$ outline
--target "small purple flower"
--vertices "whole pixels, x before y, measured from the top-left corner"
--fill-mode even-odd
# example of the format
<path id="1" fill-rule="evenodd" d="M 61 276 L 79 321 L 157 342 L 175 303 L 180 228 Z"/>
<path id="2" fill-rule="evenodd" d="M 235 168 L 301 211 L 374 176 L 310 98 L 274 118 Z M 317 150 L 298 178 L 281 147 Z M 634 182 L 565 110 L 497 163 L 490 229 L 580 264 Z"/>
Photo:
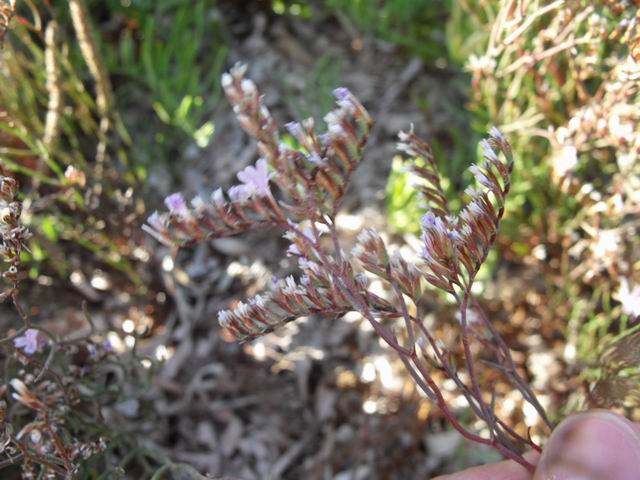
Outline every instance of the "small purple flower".
<path id="1" fill-rule="evenodd" d="M 291 135 L 297 138 L 301 136 L 303 133 L 301 125 L 299 122 L 290 122 L 285 124 L 286 129 L 288 130 Z"/>
<path id="2" fill-rule="evenodd" d="M 349 89 L 345 87 L 339 87 L 333 90 L 334 95 L 338 100 L 342 100 L 342 101 L 350 99 L 352 95 Z"/>
<path id="3" fill-rule="evenodd" d="M 183 217 L 189 217 L 190 213 L 185 201 L 181 193 L 174 193 L 165 198 L 165 204 L 171 213 Z"/>
<path id="4" fill-rule="evenodd" d="M 342 123 L 343 117 L 340 113 L 340 112 L 335 110 L 326 114 L 323 119 L 324 119 L 325 123 L 330 127 L 333 125 L 338 125 Z"/>
<path id="5" fill-rule="evenodd" d="M 350 91 L 347 88 L 341 87 L 334 90 L 334 94 L 337 100 L 337 104 L 344 110 L 350 114 L 354 114 L 357 108 L 354 102 L 354 97 Z"/>
<path id="6" fill-rule="evenodd" d="M 230 312 L 228 311 L 223 310 L 218 312 L 218 321 L 220 325 L 224 328 L 228 328 L 230 325 L 232 320 L 232 316 Z"/>
<path id="7" fill-rule="evenodd" d="M 421 225 L 425 233 L 424 237 L 428 238 L 434 235 L 443 237 L 447 237 L 448 230 L 442 218 L 432 213 L 434 212 L 428 212 L 421 218 Z"/>
<path id="8" fill-rule="evenodd" d="M 114 351 L 113 347 L 111 343 L 108 339 L 104 339 L 102 343 L 102 346 L 106 352 L 111 353 Z"/>
<path id="9" fill-rule="evenodd" d="M 252 305 L 261 309 L 267 308 L 267 304 L 265 299 L 266 298 L 261 295 L 257 295 L 251 300 Z"/>
<path id="10" fill-rule="evenodd" d="M 428 230 L 434 227 L 436 223 L 436 217 L 434 213 L 432 212 L 428 212 L 422 216 L 421 223 L 423 229 Z"/>
<path id="11" fill-rule="evenodd" d="M 304 288 L 303 288 L 297 284 L 293 276 L 289 275 L 284 280 L 279 283 L 279 287 L 282 292 L 286 295 L 292 295 L 301 294 L 305 293 Z"/>
<path id="12" fill-rule="evenodd" d="M 249 194 L 249 196 L 256 194 L 260 196 L 266 196 L 270 195 L 269 178 L 267 163 L 266 159 L 260 159 L 256 162 L 256 166 L 248 166 L 237 174 L 238 179 L 244 184 L 244 187 Z"/>
<path id="13" fill-rule="evenodd" d="M 464 242 L 464 236 L 457 230 L 449 230 L 447 233 L 448 238 L 457 244 L 463 244 Z"/>
<path id="14" fill-rule="evenodd" d="M 299 256 L 302 254 L 301 253 L 297 245 L 293 244 L 291 244 L 288 248 L 287 252 L 286 253 L 287 256 Z"/>
<path id="15" fill-rule="evenodd" d="M 14 345 L 15 347 L 23 350 L 25 354 L 31 355 L 35 353 L 46 343 L 44 339 L 40 336 L 39 330 L 34 329 L 27 329 L 23 335 L 15 338 L 14 341 Z"/>

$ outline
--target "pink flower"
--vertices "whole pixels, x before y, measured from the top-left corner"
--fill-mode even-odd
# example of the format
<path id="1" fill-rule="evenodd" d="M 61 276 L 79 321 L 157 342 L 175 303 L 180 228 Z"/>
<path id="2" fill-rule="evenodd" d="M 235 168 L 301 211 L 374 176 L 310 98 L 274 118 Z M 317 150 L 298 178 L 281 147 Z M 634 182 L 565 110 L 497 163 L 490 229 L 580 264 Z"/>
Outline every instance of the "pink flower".
<path id="1" fill-rule="evenodd" d="M 237 174 L 238 179 L 242 182 L 246 193 L 250 196 L 254 195 L 263 196 L 270 195 L 269 177 L 266 159 L 259 159 L 256 164 L 256 166 L 248 166 Z"/>
<path id="2" fill-rule="evenodd" d="M 25 354 L 31 355 L 35 353 L 41 347 L 45 344 L 45 340 L 41 337 L 39 331 L 35 329 L 29 329 L 25 331 L 24 335 L 14 338 L 14 346 L 23 350 Z"/>

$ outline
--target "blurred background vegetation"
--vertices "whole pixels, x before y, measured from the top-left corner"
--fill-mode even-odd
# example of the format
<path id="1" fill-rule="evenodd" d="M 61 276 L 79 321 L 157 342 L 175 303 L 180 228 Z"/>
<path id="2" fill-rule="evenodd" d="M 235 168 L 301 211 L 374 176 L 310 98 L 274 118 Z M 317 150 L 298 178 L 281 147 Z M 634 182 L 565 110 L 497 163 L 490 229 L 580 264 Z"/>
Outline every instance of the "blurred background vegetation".
<path id="1" fill-rule="evenodd" d="M 115 386 L 108 372 L 94 370 L 79 382 L 102 383 L 109 395 L 92 396 L 113 425 L 78 423 L 70 436 L 87 442 L 106 437 L 110 448 L 79 465 L 85 478 L 199 478 L 192 468 L 253 478 L 319 478 L 319 466 L 284 458 L 290 450 L 294 459 L 322 441 L 295 432 L 261 454 L 236 445 L 256 427 L 249 412 L 216 416 L 200 444 L 184 438 L 204 414 L 193 414 L 192 424 L 178 418 L 198 394 L 214 403 L 255 395 L 274 381 L 282 393 L 311 378 L 318 358 L 341 359 L 326 376 L 336 385 L 346 381 L 363 406 L 372 395 L 361 375 L 378 348 L 353 332 L 310 355 L 312 341 L 303 334 L 297 355 L 286 335 L 252 346 L 232 346 L 214 338 L 214 310 L 260 286 L 270 274 L 291 270 L 276 240 L 224 241 L 176 256 L 144 236 L 139 226 L 169 192 L 182 189 L 195 193 L 226 183 L 255 156 L 255 148 L 238 134 L 220 87 L 220 74 L 236 61 L 245 62 L 280 122 L 312 116 L 320 122 L 333 103 L 331 90 L 348 85 L 378 120 L 350 201 L 348 224 L 378 226 L 393 239 L 416 245 L 423 208 L 418 202 L 412 176 L 393 152 L 394 134 L 412 124 L 432 145 L 444 176 L 444 186 L 454 202 L 471 179 L 466 168 L 478 159 L 477 142 L 494 125 L 502 129 L 514 147 L 516 172 L 498 245 L 480 276 L 483 297 L 512 348 L 522 355 L 520 364 L 555 418 L 585 407 L 617 408 L 639 420 L 637 317 L 640 310 L 640 172 L 639 17 L 637 1 L 341 0 L 311 1 L 116 0 L 18 1 L 0 52 L 0 163 L 20 181 L 25 221 L 34 235 L 24 259 L 24 288 L 32 316 L 65 336 L 75 329 L 85 301 L 101 335 L 120 347 L 117 359 L 123 366 Z M 454 442 L 444 454 L 418 432 L 405 446 L 415 455 L 438 459 L 424 467 L 426 474 L 489 460 L 488 453 L 464 449 Z M 443 433 L 437 416 L 414 397 L 399 395 L 394 407 L 363 410 L 403 428 L 402 414 L 418 416 L 435 438 Z M 269 360 L 253 390 L 240 386 L 197 393 L 206 376 L 247 378 L 246 366 L 265 359 Z M 351 465 L 380 465 L 348 451 L 345 458 L 331 457 L 337 478 L 374 478 Z M 198 334 L 209 341 L 195 367 L 184 358 Z M 413 478 L 401 465 L 388 461 L 380 478 Z M 446 330 L 447 299 L 427 300 Z M 320 380 L 312 392 L 321 402 L 337 402 Z M 30 367 L 7 361 L 3 383 Z M 221 458 L 215 466 L 201 459 L 214 442 Z M 525 431 L 536 423 L 514 411 L 512 421 Z M 160 431 L 151 444 L 141 439 L 155 420 Z M 11 414 L 17 430 L 30 416 L 19 408 Z M 335 426 L 356 424 L 355 413 L 342 413 Z M 345 367 L 364 383 L 348 383 L 338 370 Z M 362 449 L 385 445 L 374 431 Z M 129 420 L 131 437 L 112 430 Z M 346 347 L 351 339 L 365 350 L 356 355 Z M 2 329 L 15 328 L 15 319 L 7 313 Z M 75 360 L 58 359 L 62 371 Z M 364 421 L 368 429 L 391 427 Z M 139 387 L 154 382 L 152 393 Z"/>

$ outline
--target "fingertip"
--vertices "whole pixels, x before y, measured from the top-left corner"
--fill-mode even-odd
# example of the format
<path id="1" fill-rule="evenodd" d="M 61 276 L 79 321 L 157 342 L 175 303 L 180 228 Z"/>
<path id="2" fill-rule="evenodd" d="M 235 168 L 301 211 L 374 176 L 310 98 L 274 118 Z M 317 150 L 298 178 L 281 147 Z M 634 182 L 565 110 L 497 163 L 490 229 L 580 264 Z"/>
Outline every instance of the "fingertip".
<path id="1" fill-rule="evenodd" d="M 493 464 L 473 467 L 464 471 L 448 475 L 436 477 L 431 480 L 531 480 L 532 476 L 524 467 L 513 461 L 509 460 Z M 532 451 L 525 454 L 524 458 L 533 465 L 536 465 L 540 456 L 539 452 Z"/>
<path id="2" fill-rule="evenodd" d="M 546 480 L 551 477 L 557 480 L 566 480 L 578 478 L 589 480 L 609 479 L 624 480 L 637 480 L 640 469 L 640 432 L 637 426 L 625 418 L 605 410 L 598 410 L 574 415 L 566 419 L 555 429 L 545 447 L 533 480 Z"/>

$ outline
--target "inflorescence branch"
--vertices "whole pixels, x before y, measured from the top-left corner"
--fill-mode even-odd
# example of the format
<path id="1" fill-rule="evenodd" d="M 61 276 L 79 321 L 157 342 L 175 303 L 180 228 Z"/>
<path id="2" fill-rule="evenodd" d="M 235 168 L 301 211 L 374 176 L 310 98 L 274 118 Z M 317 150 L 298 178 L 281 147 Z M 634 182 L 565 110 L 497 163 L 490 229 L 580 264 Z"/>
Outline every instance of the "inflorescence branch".
<path id="1" fill-rule="evenodd" d="M 493 355 L 491 361 L 482 362 L 500 371 L 536 410 L 549 427 L 553 427 L 527 382 L 519 375 L 509 349 L 472 294 L 472 285 L 496 238 L 511 183 L 513 160 L 510 144 L 497 128 L 490 129 L 489 137 L 481 142 L 484 162 L 470 167 L 478 187 L 465 190 L 466 202 L 458 214 L 451 213 L 431 148 L 412 131 L 399 133 L 398 149 L 413 158 L 413 170 L 424 181 L 419 187 L 426 211 L 421 221 L 423 248 L 418 262 L 408 262 L 398 253 L 390 254 L 380 235 L 370 228 L 361 232 L 350 255 L 343 250 L 338 239 L 335 217 L 354 169 L 359 165 L 372 121 L 366 110 L 347 88 L 335 89 L 338 108 L 326 115 L 327 132 L 317 133 L 312 119 L 286 124 L 286 128 L 298 145 L 294 148 L 281 142 L 277 127 L 254 83 L 244 77 L 247 67 L 239 65 L 223 75 L 222 84 L 242 128 L 256 140 L 262 158 L 236 175 L 240 183 L 225 191 L 217 188 L 208 200 L 197 196 L 188 204 L 179 192 L 165 198 L 168 211 L 151 215 L 145 228 L 163 243 L 180 245 L 272 227 L 283 229 L 290 244 L 287 255 L 296 258 L 302 275 L 274 281 L 269 291 L 218 313 L 219 324 L 240 341 L 247 341 L 271 331 L 282 324 L 312 314 L 338 317 L 352 311 L 359 312 L 372 326 L 377 334 L 397 353 L 414 381 L 429 399 L 436 403 L 453 427 L 467 439 L 491 446 L 532 471 L 533 467 L 522 456 L 523 449 L 540 449 L 532 440 L 517 433 L 495 414 L 490 388 L 483 391 L 478 370 L 477 347 Z M 455 297 L 460 311 L 460 340 L 463 369 L 453 350 L 432 335 L 417 311 L 426 283 Z M 433 377 L 434 370 L 444 371 L 467 401 L 471 410 L 488 427 L 488 438 L 472 432 L 459 422 Z M 395 301 L 385 300 L 368 289 L 371 275 L 387 283 L 395 294 Z M 390 327 L 399 319 L 404 329 Z"/>

